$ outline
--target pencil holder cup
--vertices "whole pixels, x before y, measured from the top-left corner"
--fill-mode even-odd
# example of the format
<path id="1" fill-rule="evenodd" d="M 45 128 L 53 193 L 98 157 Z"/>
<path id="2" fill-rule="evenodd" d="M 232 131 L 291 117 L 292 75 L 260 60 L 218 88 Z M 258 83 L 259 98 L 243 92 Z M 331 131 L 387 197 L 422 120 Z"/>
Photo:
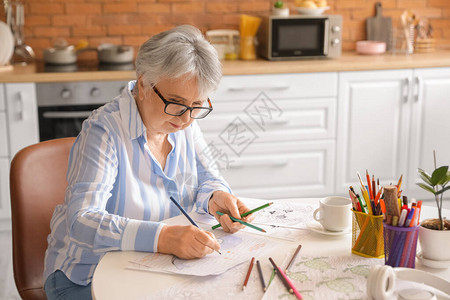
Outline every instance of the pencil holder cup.
<path id="1" fill-rule="evenodd" d="M 385 264 L 394 267 L 402 267 L 415 268 L 415 261 L 417 241 L 420 226 L 408 227 L 399 227 L 388 225 L 384 222 L 384 242 L 385 260 Z"/>
<path id="2" fill-rule="evenodd" d="M 353 211 L 352 228 L 352 253 L 365 257 L 374 258 L 383 258 L 384 256 L 383 220 L 383 215 L 373 215 L 357 211 Z"/>

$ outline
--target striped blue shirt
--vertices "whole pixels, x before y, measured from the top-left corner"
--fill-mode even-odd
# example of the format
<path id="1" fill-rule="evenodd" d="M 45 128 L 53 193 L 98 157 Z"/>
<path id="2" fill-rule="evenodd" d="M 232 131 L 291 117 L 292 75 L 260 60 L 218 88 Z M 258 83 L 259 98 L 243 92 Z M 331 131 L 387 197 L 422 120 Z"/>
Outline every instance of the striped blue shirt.
<path id="1" fill-rule="evenodd" d="M 209 199 L 213 191 L 220 190 L 231 193 L 229 186 L 222 178 L 206 153 L 207 146 L 196 121 L 185 129 L 168 135 L 168 140 L 172 146 L 164 170 L 148 148 L 146 130 L 138 111 L 134 98 L 131 93 L 136 81 L 131 81 L 121 95 L 92 113 L 86 121 L 70 152 L 67 177 L 68 185 L 65 197 L 65 203 L 56 207 L 51 220 L 51 233 L 48 237 L 48 247 L 45 258 L 44 279 L 57 270 L 63 271 L 70 280 L 77 284 L 86 285 L 90 283 L 96 266 L 106 252 L 117 250 L 130 250 L 156 252 L 159 234 L 164 224 L 160 221 L 180 214 L 178 208 L 170 201 L 169 196 L 173 196 L 188 212 L 195 208 L 200 212 L 207 212 Z"/>

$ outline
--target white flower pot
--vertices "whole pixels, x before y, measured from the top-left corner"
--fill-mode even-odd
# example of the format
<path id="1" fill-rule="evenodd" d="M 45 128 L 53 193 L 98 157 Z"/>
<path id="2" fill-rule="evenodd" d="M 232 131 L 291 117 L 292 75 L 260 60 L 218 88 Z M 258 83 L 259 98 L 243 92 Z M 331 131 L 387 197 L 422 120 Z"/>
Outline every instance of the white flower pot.
<path id="1" fill-rule="evenodd" d="M 419 230 L 419 242 L 423 258 L 435 261 L 450 261 L 450 230 L 434 230 L 426 228 L 421 226 Z"/>
<path id="2" fill-rule="evenodd" d="M 289 8 L 274 8 L 276 7 L 272 8 L 272 15 L 277 16 L 289 16 Z"/>

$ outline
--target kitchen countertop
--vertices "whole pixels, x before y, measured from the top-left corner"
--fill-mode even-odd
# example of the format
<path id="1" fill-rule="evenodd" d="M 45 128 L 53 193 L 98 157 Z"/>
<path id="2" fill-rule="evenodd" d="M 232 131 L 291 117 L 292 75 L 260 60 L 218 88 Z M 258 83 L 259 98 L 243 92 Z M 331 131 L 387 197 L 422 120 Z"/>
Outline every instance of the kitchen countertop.
<path id="1" fill-rule="evenodd" d="M 395 55 L 386 54 L 375 56 L 358 55 L 356 52 L 344 52 L 342 56 L 337 59 L 315 60 L 273 61 L 262 60 L 248 61 L 242 61 L 240 60 L 223 62 L 223 75 L 230 75 L 272 74 L 285 73 L 333 72 L 350 71 L 377 70 L 413 68 L 450 67 L 450 50 L 438 50 L 432 53 L 418 53 L 410 55 L 399 54 Z M 13 70 L 9 71 L 0 71 L 0 83 L 31 82 L 98 81 L 131 80 L 135 78 L 135 74 L 134 70 L 117 71 L 87 71 L 65 72 L 39 72 L 38 66 L 33 64 L 26 66 L 14 66 Z"/>

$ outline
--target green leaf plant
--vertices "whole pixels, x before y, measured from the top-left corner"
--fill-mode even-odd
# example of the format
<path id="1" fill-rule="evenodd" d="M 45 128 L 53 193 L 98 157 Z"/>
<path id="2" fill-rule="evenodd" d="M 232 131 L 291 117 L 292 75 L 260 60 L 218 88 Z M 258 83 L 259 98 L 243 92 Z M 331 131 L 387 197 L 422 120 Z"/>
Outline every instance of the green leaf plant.
<path id="1" fill-rule="evenodd" d="M 436 158 L 435 161 L 435 169 L 431 175 L 422 169 L 418 167 L 418 173 L 423 182 L 416 184 L 423 189 L 433 194 L 435 198 L 436 204 L 438 209 L 439 223 L 439 229 L 444 231 L 444 220 L 442 216 L 442 204 L 444 192 L 450 189 L 450 185 L 447 184 L 450 182 L 450 175 L 449 166 L 442 166 L 436 169 Z"/>

